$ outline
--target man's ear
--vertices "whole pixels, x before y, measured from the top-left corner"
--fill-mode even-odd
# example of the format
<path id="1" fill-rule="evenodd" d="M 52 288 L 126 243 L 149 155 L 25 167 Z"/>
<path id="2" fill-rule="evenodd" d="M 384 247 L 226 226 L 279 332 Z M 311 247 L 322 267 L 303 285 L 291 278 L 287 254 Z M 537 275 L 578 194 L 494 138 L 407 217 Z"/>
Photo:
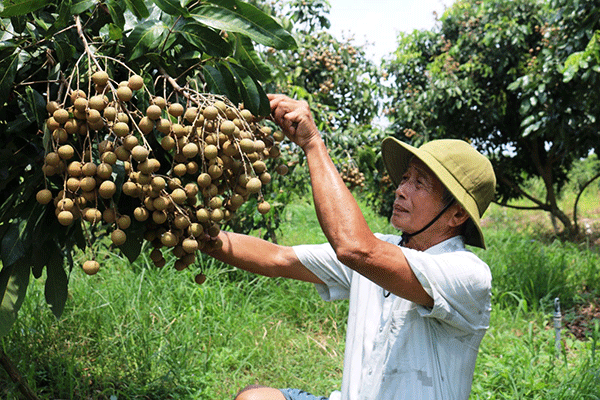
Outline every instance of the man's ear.
<path id="1" fill-rule="evenodd" d="M 450 226 L 454 227 L 458 227 L 464 223 L 470 218 L 469 215 L 463 207 L 458 204 L 455 204 L 450 208 L 451 216 L 448 222 Z"/>

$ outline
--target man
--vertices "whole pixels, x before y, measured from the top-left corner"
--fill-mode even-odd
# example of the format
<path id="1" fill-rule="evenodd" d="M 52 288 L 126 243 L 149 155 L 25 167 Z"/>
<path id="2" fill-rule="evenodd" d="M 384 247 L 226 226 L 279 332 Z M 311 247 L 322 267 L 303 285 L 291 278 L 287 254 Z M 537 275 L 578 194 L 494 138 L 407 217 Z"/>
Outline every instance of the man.
<path id="1" fill-rule="evenodd" d="M 273 117 L 289 138 L 305 151 L 310 173 L 315 207 L 321 227 L 328 240 L 327 244 L 284 247 L 249 236 L 225 232 L 219 234 L 224 246 L 210 255 L 237 267 L 268 276 L 286 277 L 314 283 L 324 300 L 350 298 L 350 304 L 341 395 L 342 400 L 465 399 L 469 397 L 478 347 L 489 323 L 491 275 L 488 266 L 465 248 L 465 244 L 485 247 L 479 220 L 494 196 L 495 178 L 490 162 L 466 142 L 455 140 L 432 141 L 417 149 L 390 137 L 382 142 L 382 155 L 389 174 L 397 186 L 391 224 L 403 232 L 403 236 L 372 234 L 358 206 L 332 162 L 313 120 L 308 104 L 282 95 L 269 95 Z M 298 390 L 254 386 L 243 389 L 236 400 L 272 400 L 323 399 Z M 340 391 L 330 398 L 340 398 Z"/>

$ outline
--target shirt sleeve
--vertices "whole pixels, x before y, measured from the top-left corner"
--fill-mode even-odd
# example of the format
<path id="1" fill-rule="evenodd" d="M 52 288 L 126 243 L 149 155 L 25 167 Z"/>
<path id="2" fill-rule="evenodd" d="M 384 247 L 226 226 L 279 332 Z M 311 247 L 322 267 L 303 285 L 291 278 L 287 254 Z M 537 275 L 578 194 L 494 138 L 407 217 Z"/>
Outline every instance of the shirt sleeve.
<path id="1" fill-rule="evenodd" d="M 302 245 L 294 246 L 293 249 L 302 264 L 321 279 L 325 283 L 315 285 L 318 292 L 322 299 L 328 301 L 346 299 L 349 297 L 352 275 L 353 271 L 338 260 L 334 250 L 329 243 L 317 245 Z"/>
<path id="2" fill-rule="evenodd" d="M 491 274 L 488 266 L 470 251 L 466 250 L 434 255 L 409 249 L 403 248 L 404 255 L 413 271 L 425 290 L 434 300 L 433 308 L 419 306 L 418 310 L 422 316 L 442 320 L 456 328 L 465 331 L 474 331 L 489 328 L 489 314 L 491 307 Z"/>

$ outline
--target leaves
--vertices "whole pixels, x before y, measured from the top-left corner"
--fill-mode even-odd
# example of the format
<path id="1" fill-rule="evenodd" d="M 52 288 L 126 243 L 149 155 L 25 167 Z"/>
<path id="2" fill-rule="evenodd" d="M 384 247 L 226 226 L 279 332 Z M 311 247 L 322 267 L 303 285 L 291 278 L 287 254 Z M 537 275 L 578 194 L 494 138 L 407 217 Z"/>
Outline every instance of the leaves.
<path id="1" fill-rule="evenodd" d="M 125 40 L 125 45 L 131 49 L 128 59 L 130 60 L 134 60 L 140 57 L 149 51 L 159 48 L 169 31 L 169 27 L 161 21 L 147 20 L 137 25 Z"/>
<path id="2" fill-rule="evenodd" d="M 4 0 L 2 4 L 3 9 L 0 9 L 0 17 L 10 17 L 24 15 L 37 10 L 51 3 L 52 0 Z"/>
<path id="3" fill-rule="evenodd" d="M 14 264 L 10 266 L 4 265 L 0 273 L 0 337 L 6 336 L 16 319 L 19 310 L 25 298 L 29 281 L 30 269 L 21 265 Z"/>
<path id="4" fill-rule="evenodd" d="M 15 54 L 6 59 L 5 61 L 0 64 L 0 99 L 4 99 L 0 103 L 0 108 L 4 106 L 4 101 L 8 96 L 14 82 L 17 70 L 18 64 L 18 56 Z"/>
<path id="5" fill-rule="evenodd" d="M 186 18 L 189 16 L 188 10 L 181 6 L 180 2 L 177 0 L 154 0 L 154 3 L 163 11 L 168 14 L 175 16 L 180 16 Z"/>
<path id="6" fill-rule="evenodd" d="M 45 298 L 50 307 L 53 314 L 58 318 L 62 315 L 67 298 L 68 292 L 68 278 L 63 266 L 64 258 L 60 252 L 54 252 L 49 255 L 47 266 L 47 277 L 45 287 Z"/>
<path id="7" fill-rule="evenodd" d="M 191 10 L 190 17 L 203 24 L 216 29 L 231 32 L 244 34 L 254 41 L 261 44 L 279 49 L 291 49 L 297 46 L 294 38 L 271 17 L 265 14 L 257 8 L 249 4 L 235 0 L 226 0 L 208 4 L 204 3 Z"/>
<path id="8" fill-rule="evenodd" d="M 232 47 L 227 41 L 223 39 L 219 33 L 201 24 L 191 20 L 192 21 L 187 21 L 183 24 L 176 26 L 175 31 L 181 34 L 183 38 L 196 48 L 212 56 L 224 58 L 230 55 L 232 51 Z"/>

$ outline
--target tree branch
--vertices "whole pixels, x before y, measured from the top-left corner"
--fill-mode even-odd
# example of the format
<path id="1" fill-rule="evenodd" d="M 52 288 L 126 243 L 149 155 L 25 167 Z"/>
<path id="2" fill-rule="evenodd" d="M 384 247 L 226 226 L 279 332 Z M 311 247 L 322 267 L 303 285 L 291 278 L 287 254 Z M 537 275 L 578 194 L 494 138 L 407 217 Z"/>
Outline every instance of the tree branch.
<path id="1" fill-rule="evenodd" d="M 27 400 L 40 400 L 27 384 L 26 380 L 23 378 L 1 347 L 0 348 L 0 363 L 6 371 L 14 383 L 17 384 L 20 391 Z"/>

